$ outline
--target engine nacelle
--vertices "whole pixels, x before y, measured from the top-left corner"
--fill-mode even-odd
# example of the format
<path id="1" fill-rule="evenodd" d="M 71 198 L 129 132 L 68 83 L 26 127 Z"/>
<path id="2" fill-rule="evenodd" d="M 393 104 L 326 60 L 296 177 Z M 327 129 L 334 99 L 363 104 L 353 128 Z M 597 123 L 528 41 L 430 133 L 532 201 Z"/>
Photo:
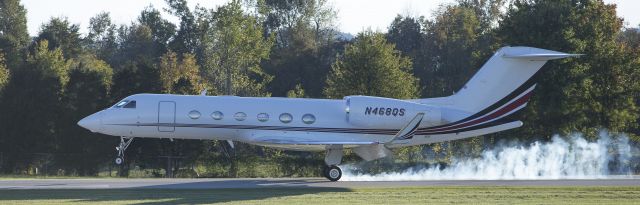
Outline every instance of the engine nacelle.
<path id="1" fill-rule="evenodd" d="M 348 96 L 344 98 L 346 102 L 347 121 L 354 126 L 371 128 L 386 129 L 400 129 L 416 116 L 419 113 L 424 113 L 425 115 L 419 127 L 424 127 L 433 126 L 442 124 L 441 113 L 440 109 L 437 107 L 401 100 L 388 98 L 364 96 Z"/>

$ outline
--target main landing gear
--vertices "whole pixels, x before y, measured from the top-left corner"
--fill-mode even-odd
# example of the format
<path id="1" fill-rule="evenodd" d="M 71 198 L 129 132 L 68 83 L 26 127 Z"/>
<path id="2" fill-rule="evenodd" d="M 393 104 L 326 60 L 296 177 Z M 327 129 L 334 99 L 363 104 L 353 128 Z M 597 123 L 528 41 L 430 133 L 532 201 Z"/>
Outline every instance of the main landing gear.
<path id="1" fill-rule="evenodd" d="M 328 179 L 331 181 L 338 181 L 342 176 L 342 170 L 336 165 L 340 164 L 342 156 L 343 156 L 343 149 L 342 145 L 331 145 L 327 146 L 327 152 L 325 158 L 325 163 L 328 165 L 324 168 L 323 173 L 323 175 Z"/>
<path id="2" fill-rule="evenodd" d="M 119 165 L 123 163 L 124 161 L 124 157 L 125 151 L 134 139 L 133 137 L 120 137 L 120 142 L 119 146 L 115 147 L 118 152 L 118 156 L 115 160 L 115 163 Z"/>
<path id="3" fill-rule="evenodd" d="M 324 176 L 331 181 L 337 181 L 341 178 L 342 174 L 342 173 L 341 169 L 337 166 L 336 165 L 332 165 L 330 166 L 326 166 L 323 172 Z"/>

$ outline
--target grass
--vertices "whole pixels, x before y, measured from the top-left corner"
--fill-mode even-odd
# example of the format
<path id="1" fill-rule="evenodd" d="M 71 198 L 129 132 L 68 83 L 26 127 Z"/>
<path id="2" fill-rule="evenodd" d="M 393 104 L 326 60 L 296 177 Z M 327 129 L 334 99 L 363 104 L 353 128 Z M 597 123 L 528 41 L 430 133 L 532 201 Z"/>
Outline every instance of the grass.
<path id="1" fill-rule="evenodd" d="M 229 189 L 179 189 L 175 190 L 159 189 L 127 189 L 75 190 L 0 190 L 0 204 L 147 204 L 212 204 L 216 203 L 231 204 L 373 204 L 640 204 L 640 187 L 486 187 L 448 186 L 446 187 L 388 188 L 372 188 L 354 189 L 332 188 L 289 188 Z"/>

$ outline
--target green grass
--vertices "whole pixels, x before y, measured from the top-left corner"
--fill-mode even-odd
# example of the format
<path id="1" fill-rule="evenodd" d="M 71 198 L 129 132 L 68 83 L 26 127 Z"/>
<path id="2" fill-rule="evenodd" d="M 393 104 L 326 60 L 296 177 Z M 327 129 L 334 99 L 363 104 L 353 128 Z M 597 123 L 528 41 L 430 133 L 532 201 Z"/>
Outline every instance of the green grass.
<path id="1" fill-rule="evenodd" d="M 268 188 L 254 189 L 182 189 L 178 190 L 156 189 L 127 189 L 105 190 L 0 190 L 0 204 L 65 204 L 69 203 L 86 204 L 162 204 L 167 203 L 176 204 L 211 204 L 215 203 L 236 204 L 370 204 L 515 204 L 640 204 L 640 187 L 465 187 L 448 186 L 444 187 L 347 189 L 339 188 L 282 188 L 272 189 Z"/>

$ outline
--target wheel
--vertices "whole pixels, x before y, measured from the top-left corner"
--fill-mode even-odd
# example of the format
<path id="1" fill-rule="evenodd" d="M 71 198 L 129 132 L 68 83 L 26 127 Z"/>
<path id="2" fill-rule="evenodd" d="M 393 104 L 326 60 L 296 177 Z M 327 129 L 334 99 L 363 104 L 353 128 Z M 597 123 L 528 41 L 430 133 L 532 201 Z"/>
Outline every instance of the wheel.
<path id="1" fill-rule="evenodd" d="M 341 178 L 342 174 L 342 172 L 340 168 L 337 166 L 333 165 L 326 168 L 324 173 L 325 177 L 331 181 L 337 181 Z"/>
<path id="2" fill-rule="evenodd" d="M 115 163 L 118 165 L 122 164 L 123 163 L 123 159 L 119 157 L 118 157 L 115 159 Z"/>

